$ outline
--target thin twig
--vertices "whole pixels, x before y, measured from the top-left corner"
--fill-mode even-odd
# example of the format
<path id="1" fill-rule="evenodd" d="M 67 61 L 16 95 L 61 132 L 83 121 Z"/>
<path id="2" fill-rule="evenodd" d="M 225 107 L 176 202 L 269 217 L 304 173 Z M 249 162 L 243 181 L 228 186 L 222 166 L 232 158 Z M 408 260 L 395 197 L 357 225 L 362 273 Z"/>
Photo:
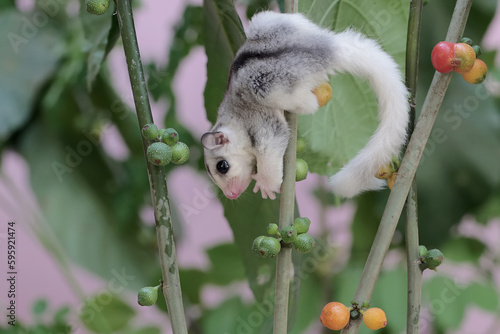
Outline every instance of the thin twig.
<path id="1" fill-rule="evenodd" d="M 187 334 L 187 326 L 184 312 L 173 232 L 167 186 L 165 169 L 151 164 L 146 159 L 148 175 L 150 182 L 152 200 L 155 210 L 155 220 L 159 253 L 160 262 L 163 279 L 163 287 L 162 291 L 165 298 L 172 328 L 174 334 Z M 140 56 L 134 24 L 130 0 L 115 0 L 120 28 L 136 110 L 140 128 L 149 123 L 153 122 L 148 93 Z M 142 137 L 143 150 L 146 152 L 149 142 Z"/>
<path id="2" fill-rule="evenodd" d="M 414 177 L 410 188 L 405 207 L 406 209 L 406 226 L 405 230 L 407 262 L 407 334 L 419 334 L 419 327 L 421 300 L 422 274 L 419 265 L 419 253 L 418 248 L 419 244 L 417 192 L 416 178 Z M 418 78 L 420 36 L 423 2 L 423 0 L 413 0 L 410 5 L 410 11 L 408 27 L 406 57 L 406 83 L 410 93 L 410 118 L 411 120 L 408 131 L 411 135 L 414 129 L 414 121 L 416 117 L 416 98 Z"/>
<path id="3" fill-rule="evenodd" d="M 443 74 L 436 72 L 433 79 L 425 100 L 422 109 L 399 170 L 398 176 L 391 192 L 363 272 L 353 299 L 360 304 L 370 299 L 395 230 L 419 163 L 421 157 L 439 110 L 451 78 L 451 73 Z M 472 0 L 458 0 L 450 24 L 446 40 L 452 42 L 456 42 L 462 36 L 466 23 Z M 343 330 L 342 334 L 350 334 L 359 332 L 360 320 L 350 322 L 349 327 Z"/>

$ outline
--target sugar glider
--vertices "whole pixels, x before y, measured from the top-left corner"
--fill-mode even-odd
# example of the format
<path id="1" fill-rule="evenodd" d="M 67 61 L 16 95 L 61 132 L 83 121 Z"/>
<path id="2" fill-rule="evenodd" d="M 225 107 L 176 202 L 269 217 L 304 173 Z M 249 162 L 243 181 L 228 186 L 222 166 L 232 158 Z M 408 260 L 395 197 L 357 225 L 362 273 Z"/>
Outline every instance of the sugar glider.
<path id="1" fill-rule="evenodd" d="M 330 178 L 332 191 L 342 197 L 350 198 L 364 191 L 382 188 L 385 182 L 374 177 L 379 169 L 397 155 L 406 138 L 406 130 L 409 117 L 408 93 L 396 62 L 376 42 L 353 30 L 337 33 L 319 27 L 300 14 L 283 14 L 272 12 L 263 12 L 254 16 L 250 22 L 246 41 L 238 51 L 232 64 L 225 96 L 218 110 L 218 119 L 213 128 L 202 136 L 201 141 L 204 148 L 206 169 L 213 181 L 220 187 L 227 198 L 236 199 L 248 186 L 253 178 L 256 182 L 253 192 L 261 191 L 262 197 L 274 199 L 275 193 L 279 193 L 283 176 L 283 158 L 290 134 L 284 115 L 284 111 L 300 114 L 313 114 L 318 108 L 317 98 L 312 92 L 315 87 L 328 80 L 328 75 L 346 72 L 368 80 L 378 99 L 379 126 L 365 147 L 337 173 Z"/>

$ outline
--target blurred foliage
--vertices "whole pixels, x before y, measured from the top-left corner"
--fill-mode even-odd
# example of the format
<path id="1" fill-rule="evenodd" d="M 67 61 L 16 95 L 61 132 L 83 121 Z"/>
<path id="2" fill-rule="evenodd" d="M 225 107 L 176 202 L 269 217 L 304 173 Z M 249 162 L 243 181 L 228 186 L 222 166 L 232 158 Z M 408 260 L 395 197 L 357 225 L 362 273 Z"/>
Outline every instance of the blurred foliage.
<path id="1" fill-rule="evenodd" d="M 0 30 L 5 37 L 0 42 L 0 148 L 14 150 L 24 157 L 29 167 L 31 185 L 45 220 L 60 241 L 65 254 L 74 262 L 106 280 L 125 279 L 121 290 L 110 294 L 103 292 L 82 300 L 81 320 L 89 330 L 99 333 L 157 334 L 161 330 L 151 326 L 133 328 L 136 313 L 123 294 L 147 285 L 156 284 L 161 276 L 158 264 L 154 228 L 141 220 L 140 211 L 150 204 L 150 193 L 136 116 L 113 87 L 106 59 L 115 44 L 120 45 L 117 19 L 112 6 L 104 16 L 91 16 L 82 9 L 74 10 L 84 0 L 37 1 L 32 9 L 19 10 L 13 0 L 0 2 Z M 437 316 L 423 320 L 439 334 L 459 327 L 469 304 L 493 314 L 499 311 L 499 292 L 493 281 L 491 271 L 480 266 L 480 259 L 487 255 L 498 263 L 499 259 L 483 241 L 450 232 L 468 214 L 485 224 L 500 216 L 500 123 L 499 100 L 486 92 L 485 85 L 470 86 L 455 73 L 418 171 L 419 205 L 421 242 L 431 248 L 440 247 L 449 263 L 466 263 L 478 273 L 476 280 L 461 285 L 445 274 L 434 275 L 424 283 L 423 307 Z M 185 307 L 200 311 L 188 314 L 191 333 L 271 333 L 275 260 L 255 257 L 250 251 L 253 239 L 264 232 L 268 223 L 277 221 L 279 201 L 266 201 L 250 191 L 238 201 L 221 200 L 225 215 L 234 233 L 234 243 L 216 245 L 206 250 L 209 266 L 204 269 L 180 268 Z M 230 0 L 204 0 L 203 6 L 187 5 L 173 30 L 173 39 L 164 65 L 146 63 L 148 85 L 152 99 L 168 101 L 164 127 L 174 127 L 193 152 L 202 152 L 198 139 L 178 120 L 173 82 L 179 65 L 195 47 L 204 47 L 208 58 L 205 103 L 208 119 L 214 123 L 218 106 L 224 94 L 231 61 L 245 37 L 239 16 Z M 291 290 L 290 333 L 310 333 L 325 303 L 334 299 L 348 304 L 354 292 L 386 202 L 388 191 L 364 194 L 355 200 L 357 209 L 352 226 L 353 241 L 349 263 L 339 266 L 337 250 L 328 243 L 327 233 L 319 237 L 317 250 L 311 254 L 294 256 L 295 273 Z M 309 150 L 303 155 L 313 172 L 331 175 L 366 143 L 377 124 L 376 100 L 366 83 L 345 74 L 331 79 L 334 95 L 331 102 L 314 115 L 300 117 L 299 132 L 308 138 Z M 409 2 L 403 0 L 315 1 L 300 0 L 300 11 L 323 26 L 339 31 L 351 26 L 378 40 L 403 68 Z M 431 1 L 424 9 L 419 75 L 418 107 L 422 103 L 434 72 L 428 56 L 435 44 L 445 37 L 454 2 Z M 396 265 L 382 272 L 371 302 L 386 311 L 390 324 L 380 333 L 398 333 L 405 330 L 406 274 L 401 260 Z M 47 302 L 38 300 L 33 307 L 34 325 L 0 328 L 0 333 L 69 333 L 68 307 L 51 312 Z M 493 0 L 475 0 L 465 35 L 479 43 L 496 10 Z M 113 128 L 119 134 L 128 153 L 119 158 L 103 148 L 99 136 Z M 282 7 L 284 1 L 246 0 L 237 4 L 248 18 L 262 9 Z M 203 299 L 203 289 L 212 286 L 223 287 L 227 293 L 219 304 L 209 307 Z M 232 290 L 247 281 L 257 302 L 248 302 Z M 330 194 L 322 194 L 320 203 L 323 209 L 340 202 Z M 493 63 L 494 52 L 486 52 L 482 57 L 492 73 L 499 73 Z M 391 254 L 401 254 L 405 241 L 394 238 Z M 187 165 L 203 172 L 203 158 L 200 154 Z M 91 321 L 84 320 L 100 302 L 103 310 Z M 157 307 L 165 312 L 165 302 L 161 297 Z M 176 227 L 177 238 L 181 237 L 181 224 Z"/>

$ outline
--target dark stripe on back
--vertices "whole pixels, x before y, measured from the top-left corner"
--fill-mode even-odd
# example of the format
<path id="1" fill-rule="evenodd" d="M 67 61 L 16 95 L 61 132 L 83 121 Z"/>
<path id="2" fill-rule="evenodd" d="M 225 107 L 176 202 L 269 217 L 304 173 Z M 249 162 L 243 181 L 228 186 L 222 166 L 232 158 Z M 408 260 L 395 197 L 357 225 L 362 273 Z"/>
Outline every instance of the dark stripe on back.
<path id="1" fill-rule="evenodd" d="M 294 48 L 290 47 L 285 47 L 275 51 L 269 52 L 244 51 L 237 55 L 233 62 L 231 66 L 231 73 L 234 74 L 249 61 L 254 59 L 259 60 L 267 59 L 272 58 L 278 58 L 280 55 L 294 51 Z"/>

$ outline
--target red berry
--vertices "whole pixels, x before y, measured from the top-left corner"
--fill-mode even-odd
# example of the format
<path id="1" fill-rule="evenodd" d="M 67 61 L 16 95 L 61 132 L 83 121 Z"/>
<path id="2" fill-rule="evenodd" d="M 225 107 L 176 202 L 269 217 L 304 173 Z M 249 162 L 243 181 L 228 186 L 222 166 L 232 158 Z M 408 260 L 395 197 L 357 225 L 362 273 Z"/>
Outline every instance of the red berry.
<path id="1" fill-rule="evenodd" d="M 433 66 L 438 72 L 443 73 L 447 73 L 453 70 L 453 65 L 452 63 L 455 57 L 455 50 L 454 43 L 444 41 L 437 44 L 434 48 L 431 54 L 431 59 Z"/>

